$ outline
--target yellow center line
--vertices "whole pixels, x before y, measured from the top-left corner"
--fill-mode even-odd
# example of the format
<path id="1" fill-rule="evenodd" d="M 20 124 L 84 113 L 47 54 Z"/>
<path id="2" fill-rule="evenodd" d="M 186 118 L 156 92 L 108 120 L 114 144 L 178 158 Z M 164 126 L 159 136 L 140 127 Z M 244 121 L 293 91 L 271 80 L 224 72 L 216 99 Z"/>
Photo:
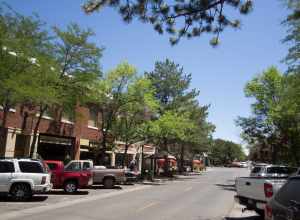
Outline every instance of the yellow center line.
<path id="1" fill-rule="evenodd" d="M 136 212 L 140 212 L 146 209 L 156 205 L 159 204 L 157 202 L 153 202 L 149 204 L 147 204 L 147 205 L 136 210 Z"/>
<path id="2" fill-rule="evenodd" d="M 192 187 L 189 187 L 185 189 L 184 192 L 188 192 L 188 191 L 192 190 Z"/>

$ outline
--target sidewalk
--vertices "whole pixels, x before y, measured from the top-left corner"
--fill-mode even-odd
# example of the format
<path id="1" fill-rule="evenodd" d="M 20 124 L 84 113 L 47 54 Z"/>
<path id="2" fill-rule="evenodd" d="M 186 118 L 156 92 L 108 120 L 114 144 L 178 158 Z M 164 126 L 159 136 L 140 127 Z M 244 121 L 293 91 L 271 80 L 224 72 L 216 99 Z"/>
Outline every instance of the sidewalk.
<path id="1" fill-rule="evenodd" d="M 172 177 L 157 177 L 153 179 L 153 181 L 148 180 L 144 180 L 139 182 L 138 183 L 146 185 L 162 185 L 166 184 L 167 181 L 172 181 L 188 179 L 194 178 L 191 176 L 195 176 L 202 175 L 207 172 L 212 170 L 210 169 L 212 168 L 207 168 L 207 170 L 199 172 L 189 172 L 181 174 L 176 174 Z"/>

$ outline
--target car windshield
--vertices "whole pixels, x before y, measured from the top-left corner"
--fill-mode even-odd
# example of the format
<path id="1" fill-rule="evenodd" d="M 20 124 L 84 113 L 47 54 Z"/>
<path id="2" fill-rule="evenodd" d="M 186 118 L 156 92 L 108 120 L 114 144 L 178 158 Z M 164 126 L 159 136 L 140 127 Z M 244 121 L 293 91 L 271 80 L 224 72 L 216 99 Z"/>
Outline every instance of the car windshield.
<path id="1" fill-rule="evenodd" d="M 288 175 L 296 171 L 292 168 L 288 167 L 268 167 L 267 169 L 267 173 L 272 174 L 286 174 Z"/>
<path id="2" fill-rule="evenodd" d="M 65 169 L 67 171 L 80 171 L 81 169 L 81 163 L 79 162 L 72 162 L 66 166 Z"/>

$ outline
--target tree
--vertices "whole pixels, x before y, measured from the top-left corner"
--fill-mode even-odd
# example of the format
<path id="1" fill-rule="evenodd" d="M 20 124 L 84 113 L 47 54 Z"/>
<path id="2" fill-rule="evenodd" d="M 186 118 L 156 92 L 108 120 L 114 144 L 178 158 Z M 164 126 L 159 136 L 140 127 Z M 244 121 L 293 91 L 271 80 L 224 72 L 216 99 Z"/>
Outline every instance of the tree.
<path id="1" fill-rule="evenodd" d="M 276 116 L 275 120 L 279 121 L 281 125 L 281 132 L 284 137 L 285 145 L 283 145 L 282 153 L 282 160 L 288 162 L 292 165 L 300 165 L 300 121 L 300 100 L 299 96 L 300 92 L 299 86 L 300 80 L 299 74 L 294 74 L 290 73 L 289 75 L 284 76 L 284 91 L 281 100 L 281 106 L 280 110 Z"/>
<path id="2" fill-rule="evenodd" d="M 100 154 L 100 163 L 103 163 L 106 150 L 107 150 L 108 140 L 116 139 L 113 129 L 117 119 L 121 119 L 121 114 L 124 113 L 123 108 L 126 109 L 125 106 L 129 106 L 131 104 L 128 102 L 138 101 L 134 99 L 127 101 L 127 93 L 130 87 L 136 78 L 136 68 L 125 62 L 120 64 L 114 69 L 105 74 L 103 78 L 98 80 L 93 89 L 92 95 L 89 100 L 91 106 L 98 112 L 100 112 L 101 117 L 100 130 L 102 136 Z M 123 116 L 123 121 L 126 117 L 128 116 Z"/>
<path id="3" fill-rule="evenodd" d="M 208 110 L 209 106 L 200 106 L 196 99 L 199 95 L 199 91 L 190 88 L 191 80 L 191 74 L 184 73 L 183 67 L 182 67 L 167 59 L 162 62 L 156 62 L 154 70 L 151 72 L 146 72 L 145 76 L 150 79 L 155 90 L 155 97 L 160 105 L 158 113 L 156 116 L 158 120 L 167 112 L 172 114 L 166 117 L 176 117 L 180 115 L 185 116 L 185 120 L 190 121 L 193 126 L 189 128 L 190 124 L 186 123 L 187 127 L 180 127 L 184 130 L 183 135 L 179 136 L 175 135 L 168 135 L 163 137 L 163 143 L 161 143 L 161 136 L 157 137 L 159 143 L 164 148 L 168 148 L 167 152 L 180 157 L 181 165 L 179 170 L 183 170 L 183 164 L 185 155 L 189 155 L 191 160 L 196 153 L 205 151 L 209 137 L 214 130 L 214 126 L 207 122 Z M 178 129 L 176 124 L 171 124 L 168 126 L 174 126 L 173 128 L 169 127 L 165 127 L 167 133 L 173 129 Z"/>
<path id="4" fill-rule="evenodd" d="M 249 82 L 247 84 L 245 88 L 245 93 L 247 97 L 255 98 L 255 101 L 252 105 L 253 116 L 246 118 L 238 118 L 237 123 L 243 130 L 242 136 L 249 144 L 256 147 L 260 145 L 260 149 L 267 149 L 273 153 L 271 159 L 265 158 L 266 160 L 270 160 L 274 163 L 278 162 L 281 153 L 285 147 L 288 147 L 287 138 L 287 128 L 284 123 L 285 119 L 283 113 L 288 110 L 284 104 L 285 84 L 283 75 L 274 67 L 271 67 Z"/>
<path id="5" fill-rule="evenodd" d="M 153 86 L 155 89 L 155 97 L 160 105 L 158 110 L 158 114 L 155 115 L 152 127 L 157 124 L 159 132 L 156 133 L 150 130 L 150 133 L 158 145 L 168 153 L 175 155 L 180 159 L 180 170 L 183 171 L 185 156 L 192 160 L 196 154 L 202 153 L 206 151 L 210 141 L 211 134 L 214 130 L 214 126 L 210 123 L 207 120 L 209 106 L 200 106 L 196 98 L 198 97 L 199 91 L 190 88 L 191 80 L 191 74 L 184 73 L 183 67 L 182 67 L 167 59 L 162 62 L 156 62 L 154 70 L 151 72 L 146 72 L 145 75 L 151 81 Z M 176 122 L 168 124 L 168 126 L 163 126 L 164 118 L 169 118 L 170 121 L 177 120 L 182 123 L 178 125 Z M 181 131 L 181 135 L 176 134 L 176 130 Z M 175 119 L 179 116 L 184 117 L 179 119 Z M 168 135 L 160 135 L 165 133 Z M 173 129 L 175 133 L 172 133 Z"/>
<path id="6" fill-rule="evenodd" d="M 116 119 L 112 129 L 115 136 L 120 140 L 125 141 L 125 147 L 123 159 L 123 166 L 128 163 L 127 156 L 127 152 L 130 145 L 136 142 L 140 141 L 140 134 L 139 130 L 143 123 L 145 123 L 149 118 L 149 114 L 155 112 L 158 105 L 154 97 L 154 89 L 152 88 L 150 80 L 146 79 L 142 77 L 136 77 L 133 81 L 127 85 L 127 87 L 122 95 L 122 102 L 125 103 L 121 105 Z"/>
<path id="7" fill-rule="evenodd" d="M 91 37 L 94 36 L 94 32 L 90 29 L 86 29 L 80 28 L 76 23 L 72 23 L 67 26 L 66 30 L 62 30 L 56 27 L 54 27 L 56 38 L 54 42 L 54 56 L 55 60 L 58 65 L 59 77 L 59 81 L 58 86 L 60 103 L 54 107 L 54 120 L 51 129 L 55 132 L 59 132 L 62 117 L 64 113 L 71 116 L 74 118 L 76 106 L 79 104 L 84 105 L 90 94 L 92 86 L 99 77 L 101 77 L 100 64 L 100 59 L 102 55 L 103 48 L 99 48 L 95 43 L 91 42 Z"/>
<path id="8" fill-rule="evenodd" d="M 284 60 L 289 67 L 289 72 L 299 72 L 300 70 L 299 53 L 300 55 L 300 2 L 297 0 L 286 0 L 288 8 L 292 11 L 284 21 L 283 24 L 287 26 L 288 28 L 288 33 L 286 37 L 285 37 L 283 41 L 284 43 L 288 43 L 290 46 L 288 53 Z"/>
<path id="9" fill-rule="evenodd" d="M 14 107 L 17 103 L 21 103 L 25 101 L 23 92 L 20 88 L 24 87 L 22 80 L 27 77 L 36 70 L 36 60 L 46 55 L 50 48 L 48 32 L 43 29 L 44 23 L 40 21 L 38 17 L 26 17 L 11 11 L 7 12 L 0 8 L 0 85 L 0 102 L 3 109 L 3 114 L 1 126 L 1 134 L 0 147 L 4 148 L 5 143 L 7 116 L 8 118 L 9 109 Z"/>
<path id="10" fill-rule="evenodd" d="M 197 103 L 196 103 L 190 107 L 189 108 L 190 116 L 190 120 L 194 122 L 195 124 L 195 128 L 189 131 L 187 140 L 181 143 L 181 150 L 180 154 L 181 162 L 181 170 L 183 170 L 183 162 L 185 155 L 185 151 L 188 155 L 191 161 L 194 159 L 195 155 L 201 155 L 201 154 L 209 152 L 212 140 L 212 134 L 215 130 L 215 126 L 211 123 L 207 121 L 208 113 L 209 106 L 201 106 Z"/>
<path id="11" fill-rule="evenodd" d="M 37 112 L 38 117 L 34 126 L 33 131 L 33 137 L 30 148 L 30 156 L 35 158 L 36 147 L 39 127 L 43 116 L 45 115 L 46 111 L 50 109 L 53 105 L 57 105 L 61 103 L 59 91 L 61 91 L 57 87 L 59 80 L 59 75 L 55 68 L 56 64 L 52 57 L 47 56 L 45 57 L 39 57 L 35 70 L 32 75 L 27 75 L 24 79 L 20 79 L 24 86 L 19 88 L 24 96 L 24 100 L 27 100 L 22 104 L 33 106 L 35 109 L 33 117 L 35 118 Z"/>
<path id="12" fill-rule="evenodd" d="M 152 24 L 155 30 L 160 34 L 166 32 L 171 35 L 170 39 L 170 43 L 174 45 L 183 37 L 191 38 L 200 36 L 204 33 L 210 33 L 214 35 L 211 41 L 211 45 L 217 45 L 219 41 L 219 34 L 228 26 L 235 28 L 240 27 L 240 21 L 232 19 L 225 13 L 225 9 L 228 10 L 231 8 L 238 11 L 242 14 L 246 14 L 250 12 L 252 8 L 252 0 L 212 0 L 190 1 L 165 1 L 161 0 L 143 1 L 135 0 L 137 1 L 95 0 L 87 0 L 83 7 L 84 11 L 88 14 L 107 6 L 114 8 L 118 11 L 125 22 L 130 23 L 134 18 L 138 18 L 142 22 Z"/>
<path id="13" fill-rule="evenodd" d="M 179 115 L 178 113 L 171 111 L 166 111 L 158 120 L 150 121 L 148 124 L 149 128 L 148 129 L 150 138 L 151 136 L 155 142 L 164 150 L 168 152 L 171 152 L 169 143 L 176 140 L 182 140 L 182 141 L 186 140 L 187 136 L 186 135 L 189 129 L 193 129 L 195 127 L 194 126 L 193 122 L 189 120 L 189 118 L 186 114 L 182 115 Z"/>
<path id="14" fill-rule="evenodd" d="M 172 110 L 179 111 L 184 109 L 188 105 L 189 105 L 195 101 L 194 99 L 199 95 L 199 91 L 194 89 L 190 90 L 191 79 L 191 74 L 185 74 L 183 68 L 168 59 L 164 60 L 166 61 L 160 62 L 156 62 L 154 70 L 151 72 L 146 72 L 145 75 L 152 83 L 152 84 L 155 89 L 155 97 L 160 104 L 159 113 L 162 114 L 166 111 Z"/>
<path id="15" fill-rule="evenodd" d="M 246 158 L 245 154 L 242 149 L 241 145 L 234 143 L 234 142 L 221 139 L 218 139 L 214 140 L 210 150 L 210 156 L 216 165 L 225 165 L 236 160 L 241 161 L 245 160 Z"/>

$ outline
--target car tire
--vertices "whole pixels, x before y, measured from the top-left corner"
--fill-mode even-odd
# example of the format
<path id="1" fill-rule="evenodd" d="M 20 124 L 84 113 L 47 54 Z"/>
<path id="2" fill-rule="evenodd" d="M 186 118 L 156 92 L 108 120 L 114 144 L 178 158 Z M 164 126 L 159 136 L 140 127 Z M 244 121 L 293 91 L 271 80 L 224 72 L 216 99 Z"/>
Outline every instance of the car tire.
<path id="1" fill-rule="evenodd" d="M 24 183 L 19 183 L 15 184 L 11 187 L 10 194 L 11 195 L 13 200 L 16 201 L 26 201 L 30 199 L 32 197 L 32 193 L 31 189 L 29 185 Z"/>
<path id="2" fill-rule="evenodd" d="M 70 194 L 76 193 L 78 189 L 78 185 L 76 181 L 72 180 L 68 180 L 70 181 L 66 181 L 64 184 L 64 192 Z"/>
<path id="3" fill-rule="evenodd" d="M 113 178 L 105 178 L 103 181 L 104 188 L 106 189 L 110 189 L 114 187 L 115 182 Z"/>

